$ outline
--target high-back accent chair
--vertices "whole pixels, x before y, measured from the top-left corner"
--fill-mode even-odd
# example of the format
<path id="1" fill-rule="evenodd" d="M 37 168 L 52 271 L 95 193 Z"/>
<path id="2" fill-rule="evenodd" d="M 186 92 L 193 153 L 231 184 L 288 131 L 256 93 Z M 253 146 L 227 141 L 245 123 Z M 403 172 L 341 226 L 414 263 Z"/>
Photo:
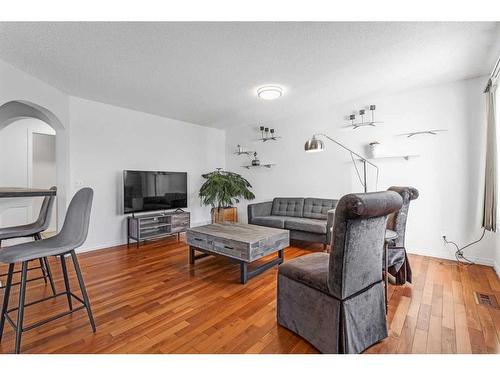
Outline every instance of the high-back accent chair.
<path id="1" fill-rule="evenodd" d="M 403 200 L 403 204 L 400 210 L 390 215 L 387 224 L 387 228 L 396 232 L 399 236 L 388 246 L 388 270 L 390 274 L 394 276 L 396 280 L 396 284 L 401 285 L 412 281 L 412 273 L 405 246 L 405 233 L 410 202 L 418 198 L 419 194 L 418 190 L 412 187 L 403 187 L 391 186 L 388 190 L 400 194 Z"/>
<path id="2" fill-rule="evenodd" d="M 386 316 L 382 275 L 382 264 L 387 215 L 401 208 L 402 200 L 399 194 L 390 191 L 347 195 L 340 200 L 336 209 L 331 253 L 314 253 L 285 262 L 278 268 L 277 319 L 279 324 L 291 330 L 308 341 L 323 353 L 359 353 L 387 336 Z"/>
<path id="3" fill-rule="evenodd" d="M 55 200 L 55 195 L 50 196 L 46 196 L 43 200 L 39 214 L 39 215 L 36 221 L 32 223 L 24 225 L 10 227 L 0 228 L 0 249 L 3 240 L 26 237 L 32 237 L 36 240 L 41 240 L 41 233 L 49 227 L 52 212 Z M 27 281 L 34 281 L 43 278 L 46 285 L 47 283 L 47 278 L 50 282 L 50 284 L 53 294 L 56 294 L 55 287 L 49 263 L 46 258 L 39 258 L 39 267 L 30 267 L 30 270 L 40 269 L 43 276 L 30 279 Z M 56 191 L 56 187 L 53 186 L 49 189 Z M 6 274 L 1 274 L 0 277 L 8 276 Z M 6 287 L 0 285 L 0 290 Z M 22 271 L 17 271 L 14 273 L 18 273 Z"/>
<path id="4" fill-rule="evenodd" d="M 81 309 L 86 309 L 91 326 L 94 333 L 96 329 L 88 297 L 75 251 L 75 249 L 82 245 L 87 237 L 93 194 L 93 190 L 89 188 L 83 188 L 77 192 L 71 201 L 67 211 L 64 224 L 60 232 L 53 237 L 38 241 L 30 242 L 8 247 L 0 251 L 0 262 L 9 264 L 7 281 L 0 319 L 0 342 L 2 337 L 5 320 L 9 321 L 16 331 L 16 341 L 15 352 L 20 353 L 21 337 L 22 333 L 26 331 Z M 67 297 L 69 311 L 30 325 L 26 327 L 23 326 L 28 262 L 34 259 L 44 258 L 50 256 L 59 256 L 65 285 L 65 291 L 50 297 L 28 303 L 32 305 L 53 298 L 64 295 Z M 22 263 L 22 267 L 18 308 L 8 308 L 15 263 Z M 82 298 L 71 292 L 65 258 L 66 255 L 71 255 L 82 295 Z M 17 311 L 17 320 L 16 325 L 8 314 L 13 311 Z M 82 305 L 73 309 L 73 298 Z"/>

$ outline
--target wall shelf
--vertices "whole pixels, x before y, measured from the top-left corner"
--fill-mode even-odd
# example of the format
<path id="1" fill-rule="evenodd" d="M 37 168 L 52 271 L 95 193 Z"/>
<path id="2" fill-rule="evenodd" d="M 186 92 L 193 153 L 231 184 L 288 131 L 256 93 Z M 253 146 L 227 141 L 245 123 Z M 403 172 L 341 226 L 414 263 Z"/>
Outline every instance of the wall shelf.
<path id="1" fill-rule="evenodd" d="M 270 168 L 276 165 L 277 164 L 261 164 L 259 165 L 245 165 L 241 167 L 248 169 L 255 168 L 262 168 L 260 167 Z"/>
<path id="2" fill-rule="evenodd" d="M 247 150 L 243 150 L 241 146 L 239 145 L 237 145 L 237 151 L 232 154 L 240 156 L 241 155 L 246 155 L 250 156 L 254 155 L 255 151 Z"/>
<path id="3" fill-rule="evenodd" d="M 372 160 L 391 159 L 403 159 L 408 161 L 409 159 L 414 158 L 420 157 L 420 155 L 416 154 L 412 154 L 410 155 L 396 155 L 380 156 L 372 158 L 367 158 L 367 160 Z M 360 159 L 358 159 L 358 161 L 363 161 Z"/>
<path id="4" fill-rule="evenodd" d="M 271 136 L 269 137 L 263 137 L 258 139 L 257 141 L 263 141 L 261 142 L 272 141 L 270 140 L 275 141 L 283 137 L 277 136 Z"/>
<path id="5" fill-rule="evenodd" d="M 233 153 L 235 154 L 233 155 L 239 155 L 237 156 L 244 155 L 248 155 L 250 156 L 254 154 L 256 152 L 254 151 L 237 151 Z"/>

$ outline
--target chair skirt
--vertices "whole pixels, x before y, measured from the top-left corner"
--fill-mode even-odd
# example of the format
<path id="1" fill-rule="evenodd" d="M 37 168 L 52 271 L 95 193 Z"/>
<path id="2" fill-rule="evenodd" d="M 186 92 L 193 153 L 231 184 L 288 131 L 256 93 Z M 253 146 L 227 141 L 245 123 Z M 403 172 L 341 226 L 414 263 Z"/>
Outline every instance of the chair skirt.
<path id="1" fill-rule="evenodd" d="M 361 293 L 349 299 L 342 301 L 322 291 L 316 289 L 283 275 L 278 275 L 277 317 L 278 323 L 302 337 L 323 353 L 360 353 L 369 347 L 388 336 L 385 307 L 383 282 L 377 283 Z"/>

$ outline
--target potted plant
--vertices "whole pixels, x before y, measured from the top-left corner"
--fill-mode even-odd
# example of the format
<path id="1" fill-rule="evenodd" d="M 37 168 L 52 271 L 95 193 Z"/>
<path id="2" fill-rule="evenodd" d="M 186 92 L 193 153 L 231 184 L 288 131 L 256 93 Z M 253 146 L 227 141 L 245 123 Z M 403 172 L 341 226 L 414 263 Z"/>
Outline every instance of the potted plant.
<path id="1" fill-rule="evenodd" d="M 200 189 L 199 196 L 203 205 L 208 205 L 212 206 L 211 214 L 213 223 L 225 221 L 237 222 L 237 209 L 234 204 L 238 203 L 241 198 L 248 200 L 254 199 L 255 195 L 248 189 L 252 187 L 247 180 L 240 175 L 232 172 L 224 171 L 220 168 L 216 169 L 218 170 L 202 175 L 206 180 Z"/>

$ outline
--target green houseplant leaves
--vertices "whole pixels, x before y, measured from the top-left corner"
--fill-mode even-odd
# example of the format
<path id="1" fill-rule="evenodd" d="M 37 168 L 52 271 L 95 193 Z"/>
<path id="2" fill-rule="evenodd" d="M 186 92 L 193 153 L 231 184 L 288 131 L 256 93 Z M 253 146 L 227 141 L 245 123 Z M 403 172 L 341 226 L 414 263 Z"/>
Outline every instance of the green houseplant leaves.
<path id="1" fill-rule="evenodd" d="M 248 200 L 254 199 L 255 195 L 249 190 L 252 186 L 248 181 L 239 174 L 218 169 L 218 170 L 202 175 L 206 180 L 200 189 L 199 196 L 203 205 L 208 205 L 218 209 L 230 207 L 239 202 L 241 198 Z"/>

